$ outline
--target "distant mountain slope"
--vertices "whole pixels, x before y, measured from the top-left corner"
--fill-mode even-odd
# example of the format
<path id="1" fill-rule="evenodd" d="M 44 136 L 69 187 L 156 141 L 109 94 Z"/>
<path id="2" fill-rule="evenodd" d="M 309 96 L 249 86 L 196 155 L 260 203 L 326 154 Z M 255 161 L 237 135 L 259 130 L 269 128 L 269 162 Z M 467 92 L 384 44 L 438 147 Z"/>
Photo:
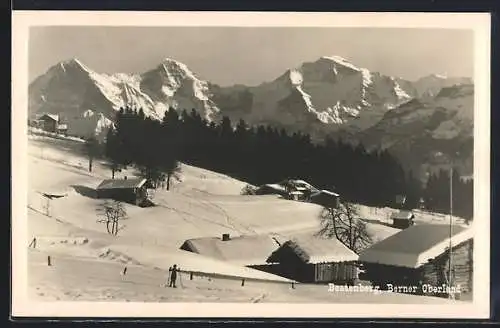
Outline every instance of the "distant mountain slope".
<path id="1" fill-rule="evenodd" d="M 225 114 L 234 123 L 241 118 L 251 125 L 268 124 L 292 131 L 299 130 L 310 134 L 314 140 L 322 140 L 325 136 L 341 137 L 357 142 L 361 140 L 370 148 L 377 147 L 390 148 L 400 159 L 417 167 L 432 160 L 427 157 L 431 154 L 443 152 L 439 143 L 454 145 L 464 139 L 468 140 L 472 137 L 473 117 L 473 84 L 471 78 L 449 78 L 435 74 L 414 81 L 388 76 L 359 67 L 339 56 L 324 56 L 312 62 L 306 62 L 288 70 L 274 80 L 254 87 L 239 85 L 224 87 L 202 80 L 183 63 L 167 58 L 150 70 L 141 74 L 103 74 L 95 72 L 75 58 L 56 64 L 29 85 L 29 112 L 31 116 L 46 112 L 59 114 L 63 121 L 68 123 L 69 133 L 80 136 L 97 135 L 102 137 L 114 119 L 116 111 L 123 106 L 142 108 L 147 116 L 162 120 L 165 111 L 172 107 L 179 111 L 195 109 L 207 121 L 219 121 Z M 416 156 L 425 155 L 423 159 L 417 160 Z M 426 151 L 415 151 L 422 146 Z"/>
<path id="2" fill-rule="evenodd" d="M 413 99 L 387 112 L 377 124 L 363 132 L 360 136 L 361 141 L 369 148 L 381 147 L 391 150 L 407 166 L 419 171 L 427 171 L 437 167 L 449 167 L 452 160 L 458 165 L 462 167 L 462 174 L 471 174 L 473 158 L 473 123 L 474 87 L 470 83 L 443 88 L 435 97 L 424 100 Z"/>

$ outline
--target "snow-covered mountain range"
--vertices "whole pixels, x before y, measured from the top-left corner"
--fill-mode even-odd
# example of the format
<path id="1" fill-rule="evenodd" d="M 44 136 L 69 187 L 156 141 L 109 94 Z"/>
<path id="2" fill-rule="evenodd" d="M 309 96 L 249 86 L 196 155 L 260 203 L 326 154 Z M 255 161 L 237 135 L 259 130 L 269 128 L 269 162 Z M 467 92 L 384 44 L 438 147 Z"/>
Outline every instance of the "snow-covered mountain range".
<path id="1" fill-rule="evenodd" d="M 254 87 L 239 85 L 223 87 L 201 79 L 183 63 L 167 58 L 150 70 L 141 74 L 103 74 L 94 71 L 75 58 L 56 64 L 29 85 L 29 113 L 33 115 L 41 112 L 56 113 L 68 124 L 69 133 L 77 135 L 102 134 L 111 123 L 117 110 L 126 105 L 143 109 L 146 115 L 160 119 L 169 108 L 190 110 L 194 108 L 208 121 L 218 121 L 224 114 L 235 121 L 241 118 L 252 124 L 271 124 L 291 130 L 301 130 L 309 133 L 315 138 L 320 139 L 327 135 L 346 135 L 356 141 L 362 141 L 370 147 L 379 146 L 390 149 L 407 160 L 406 152 L 413 152 L 418 145 L 425 144 L 430 149 L 445 140 L 451 144 L 472 138 L 473 114 L 473 83 L 470 78 L 450 77 L 434 74 L 412 81 L 384 75 L 355 65 L 347 60 L 337 56 L 326 56 L 290 69 L 276 79 Z"/>

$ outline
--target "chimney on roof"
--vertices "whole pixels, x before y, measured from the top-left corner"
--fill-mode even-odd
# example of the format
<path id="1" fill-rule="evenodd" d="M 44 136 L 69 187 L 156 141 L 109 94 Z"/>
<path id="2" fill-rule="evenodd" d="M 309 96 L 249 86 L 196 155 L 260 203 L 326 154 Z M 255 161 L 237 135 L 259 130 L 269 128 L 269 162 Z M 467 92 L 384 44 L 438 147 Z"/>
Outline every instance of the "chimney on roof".
<path id="1" fill-rule="evenodd" d="M 224 234 L 222 234 L 222 241 L 229 241 L 230 239 L 230 234 L 226 233 Z"/>

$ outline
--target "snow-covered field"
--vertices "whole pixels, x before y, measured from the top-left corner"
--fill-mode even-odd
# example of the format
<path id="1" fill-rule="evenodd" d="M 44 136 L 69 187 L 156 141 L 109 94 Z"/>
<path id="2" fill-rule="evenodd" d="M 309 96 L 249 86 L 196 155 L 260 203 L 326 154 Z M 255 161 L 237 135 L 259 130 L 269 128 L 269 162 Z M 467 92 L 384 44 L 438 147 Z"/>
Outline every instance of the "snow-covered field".
<path id="1" fill-rule="evenodd" d="M 321 208 L 317 205 L 279 199 L 274 196 L 242 196 L 238 194 L 247 183 L 219 174 L 183 164 L 180 180 L 174 182 L 170 191 L 159 189 L 154 194 L 155 207 L 145 208 L 125 205 L 129 218 L 122 222 L 125 226 L 115 238 L 107 234 L 102 224 L 97 222 L 97 209 L 101 201 L 91 197 L 89 191 L 112 174 L 105 164 L 95 160 L 92 174 L 88 172 L 88 162 L 84 155 L 81 142 L 37 135 L 30 137 L 28 144 L 28 240 L 36 239 L 36 248 L 28 248 L 28 291 L 33 298 L 45 300 L 97 300 L 167 302 L 187 301 L 200 302 L 222 301 L 227 302 L 329 302 L 346 303 L 350 302 L 373 303 L 448 303 L 445 299 L 389 293 L 329 293 L 327 286 L 299 284 L 292 290 L 290 281 L 278 276 L 212 259 L 178 249 L 186 239 L 208 236 L 212 237 L 227 233 L 234 235 L 264 233 L 286 234 L 301 232 L 316 232 L 319 227 L 318 215 Z M 368 228 L 375 240 L 381 240 L 398 231 L 387 224 L 391 209 L 373 209 L 360 206 L 360 212 L 368 220 Z M 184 271 L 196 273 L 191 281 L 187 272 L 181 275 L 179 289 L 161 287 L 166 278 L 166 271 L 174 262 Z M 63 197 L 51 200 L 47 211 L 47 201 L 41 193 L 57 194 Z M 117 173 L 117 178 L 134 175 L 133 169 Z M 119 274 L 126 265 L 128 269 L 125 278 Z M 245 285 L 241 286 L 241 278 L 245 278 Z M 438 216 L 427 214 L 433 220 Z M 48 255 L 52 265 L 47 265 Z"/>

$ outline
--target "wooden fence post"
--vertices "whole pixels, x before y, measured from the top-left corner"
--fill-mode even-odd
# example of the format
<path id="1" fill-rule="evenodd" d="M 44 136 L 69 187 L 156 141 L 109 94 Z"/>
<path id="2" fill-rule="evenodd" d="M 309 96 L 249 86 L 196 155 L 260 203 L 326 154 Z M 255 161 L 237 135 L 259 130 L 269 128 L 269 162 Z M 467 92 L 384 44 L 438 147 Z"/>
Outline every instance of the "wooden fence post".
<path id="1" fill-rule="evenodd" d="M 190 280 L 193 280 L 193 272 L 190 272 Z"/>
<path id="2" fill-rule="evenodd" d="M 47 265 L 50 266 L 51 266 L 51 259 L 50 254 L 47 258 Z"/>
<path id="3" fill-rule="evenodd" d="M 241 286 L 244 286 L 245 283 L 245 279 L 242 279 Z"/>

